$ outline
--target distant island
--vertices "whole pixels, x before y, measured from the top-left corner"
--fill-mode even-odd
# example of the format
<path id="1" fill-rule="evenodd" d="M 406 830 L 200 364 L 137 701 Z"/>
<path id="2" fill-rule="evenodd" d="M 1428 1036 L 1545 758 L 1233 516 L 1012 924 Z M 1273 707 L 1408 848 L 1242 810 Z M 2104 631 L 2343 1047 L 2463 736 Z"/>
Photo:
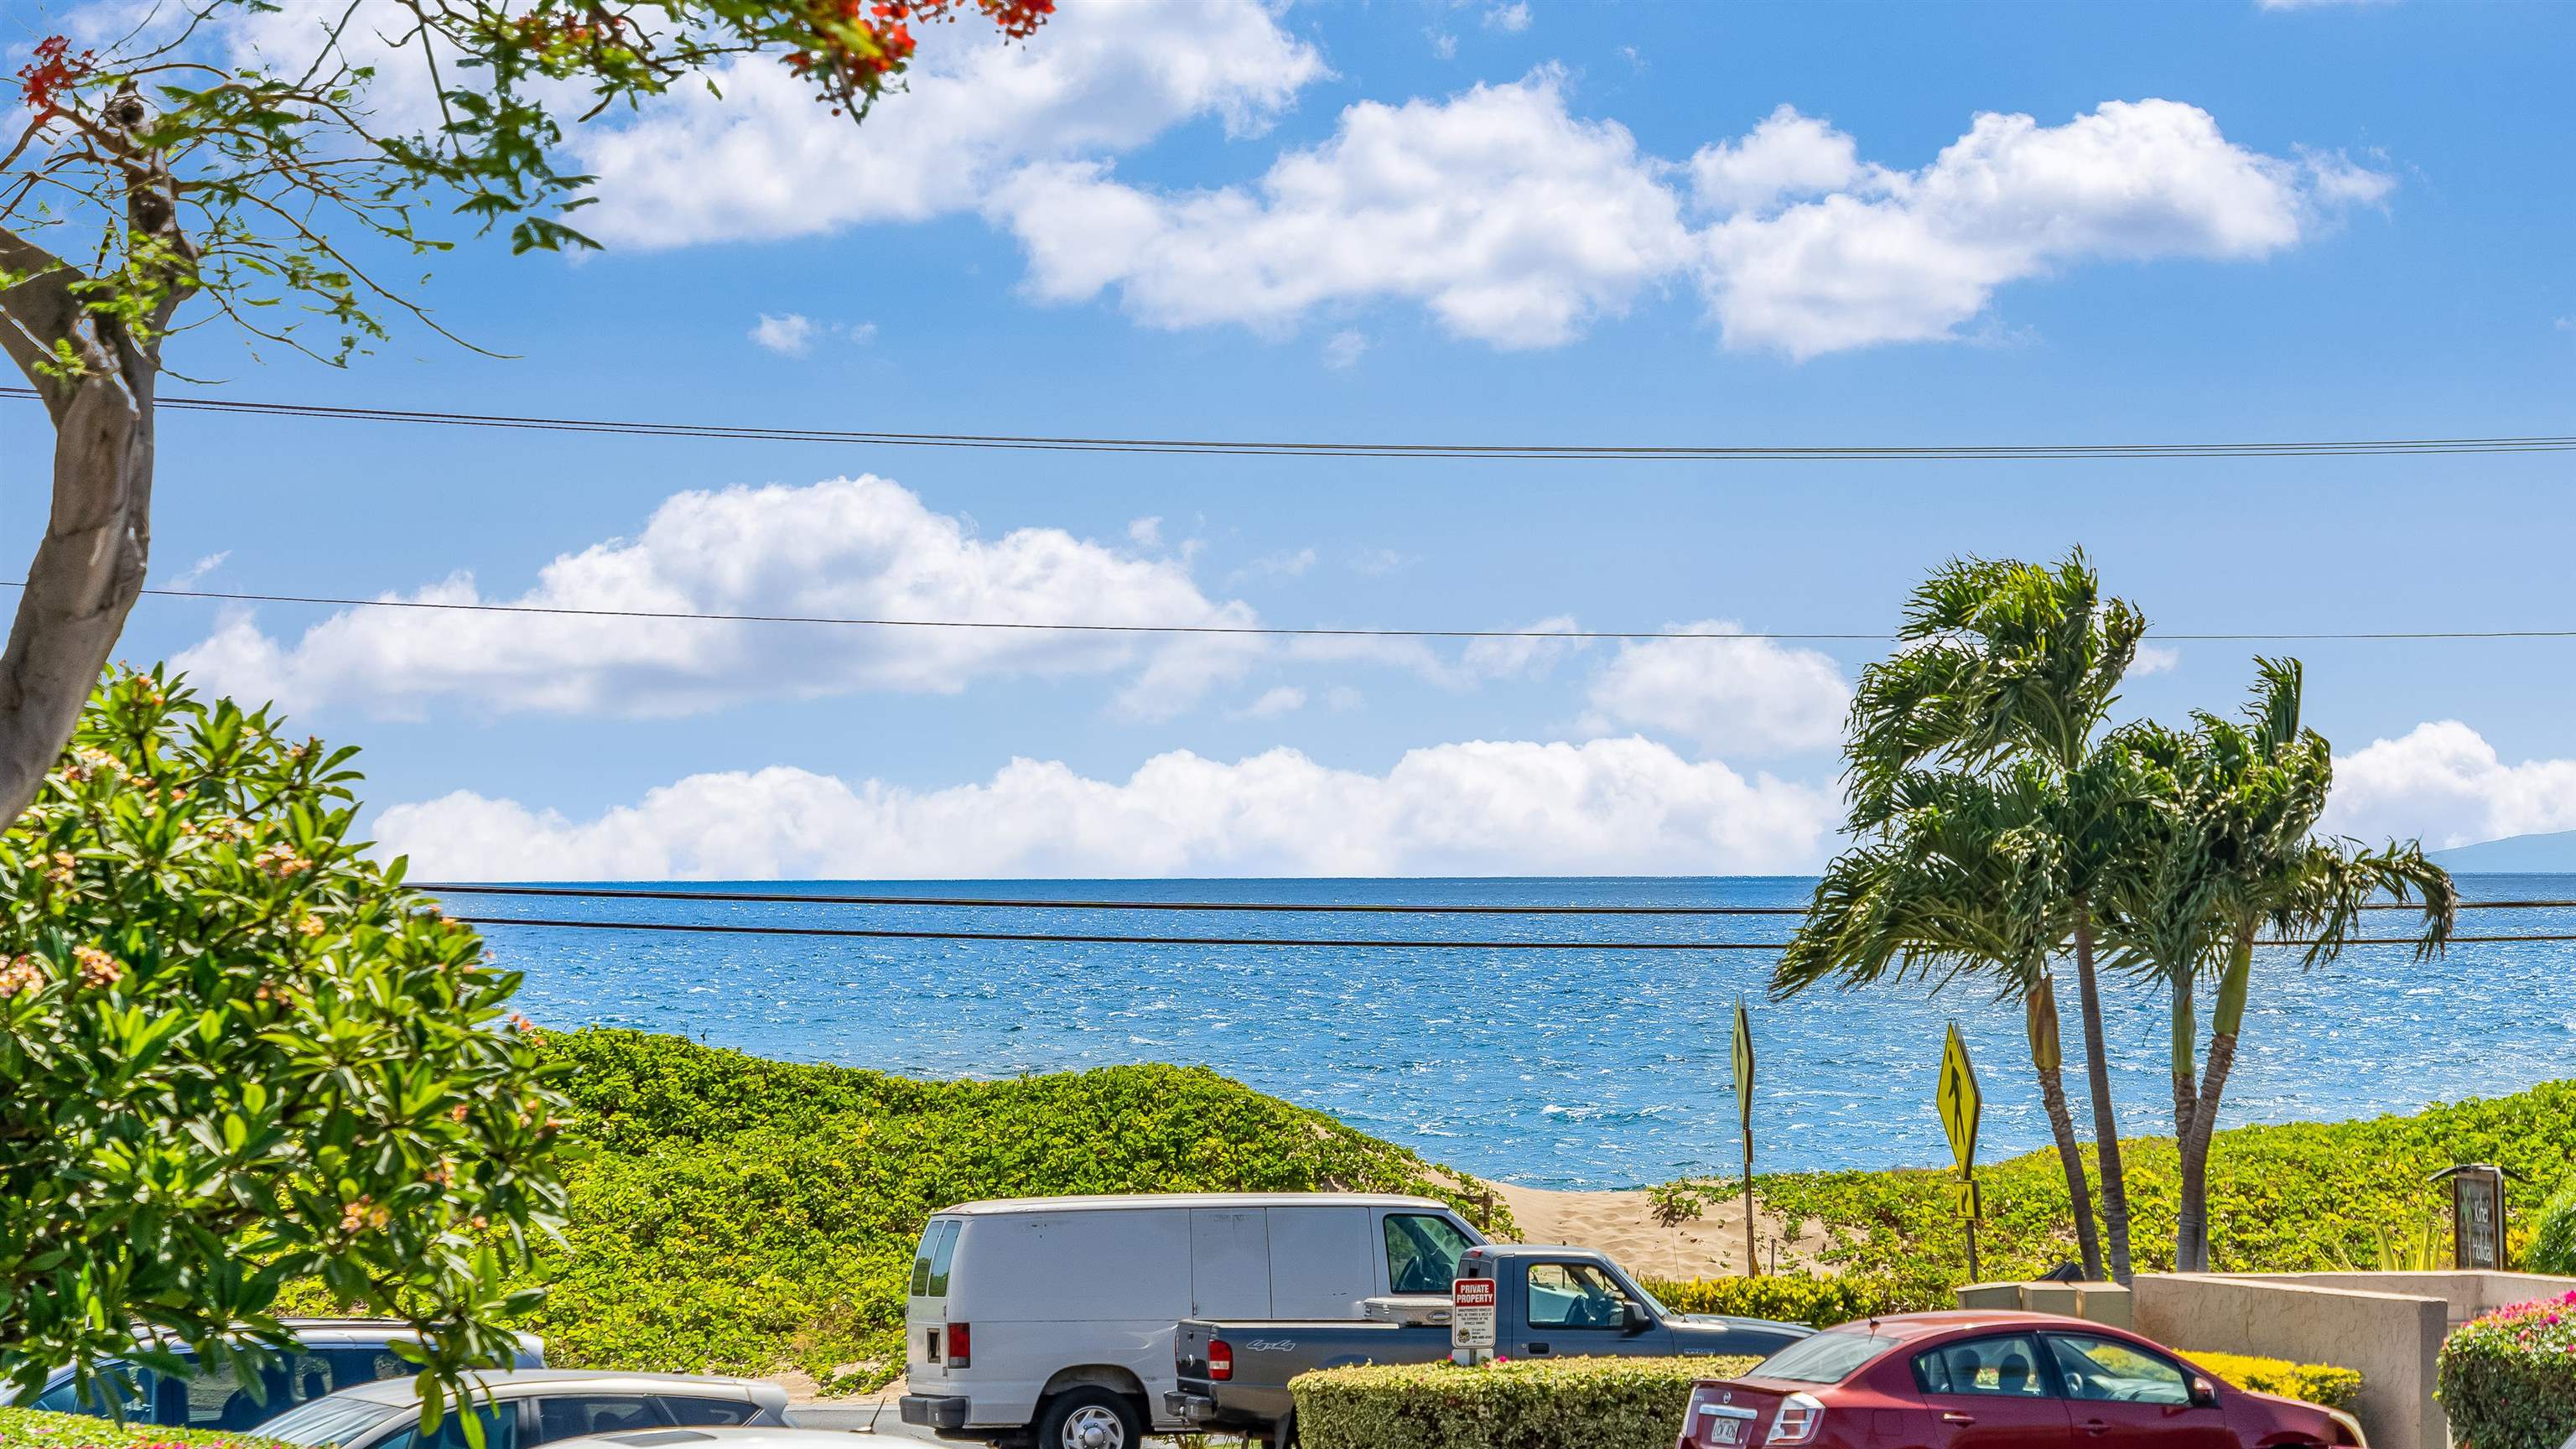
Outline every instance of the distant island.
<path id="1" fill-rule="evenodd" d="M 2576 873 L 2576 830 L 2527 834 L 2429 852 L 2431 860 L 2456 873 Z"/>

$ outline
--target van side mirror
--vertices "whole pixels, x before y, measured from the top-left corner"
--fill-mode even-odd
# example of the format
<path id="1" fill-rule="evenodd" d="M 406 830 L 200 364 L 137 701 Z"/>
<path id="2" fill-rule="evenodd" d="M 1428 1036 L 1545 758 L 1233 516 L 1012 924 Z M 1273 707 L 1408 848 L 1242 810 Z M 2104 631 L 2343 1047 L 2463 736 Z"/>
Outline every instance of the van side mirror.
<path id="1" fill-rule="evenodd" d="M 2215 1408 L 2220 1404 L 2215 1385 L 2205 1377 L 2195 1376 L 2188 1387 L 2191 1406 L 2203 1408 Z"/>
<path id="2" fill-rule="evenodd" d="M 1644 1308 L 1636 1302 L 1622 1301 L 1622 1333 L 1632 1335 L 1644 1332 L 1653 1326 L 1653 1321 Z"/>

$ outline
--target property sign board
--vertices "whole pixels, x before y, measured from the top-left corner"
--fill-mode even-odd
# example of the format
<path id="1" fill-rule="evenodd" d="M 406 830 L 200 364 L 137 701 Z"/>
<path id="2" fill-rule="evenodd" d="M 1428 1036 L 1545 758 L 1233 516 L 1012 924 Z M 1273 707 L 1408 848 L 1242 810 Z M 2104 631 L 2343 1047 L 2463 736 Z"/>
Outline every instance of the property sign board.
<path id="1" fill-rule="evenodd" d="M 1454 1281 L 1451 1292 L 1452 1308 L 1453 1349 L 1490 1351 L 1497 1346 L 1498 1280 L 1490 1278 L 1459 1278 Z"/>
<path id="2" fill-rule="evenodd" d="M 2505 1227 L 2504 1186 L 2502 1170 L 2489 1165 L 2468 1165 L 2450 1170 L 2455 1226 L 2455 1267 L 2465 1270 L 2501 1270 L 2507 1266 L 2504 1261 Z"/>

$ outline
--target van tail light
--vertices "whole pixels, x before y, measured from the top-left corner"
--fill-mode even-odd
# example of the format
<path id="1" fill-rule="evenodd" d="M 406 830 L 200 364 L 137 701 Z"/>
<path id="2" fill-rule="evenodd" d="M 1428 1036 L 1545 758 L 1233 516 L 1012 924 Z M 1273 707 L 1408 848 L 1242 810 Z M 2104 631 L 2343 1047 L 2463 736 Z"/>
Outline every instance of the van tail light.
<path id="1" fill-rule="evenodd" d="M 1825 1407 L 1809 1393 L 1791 1393 L 1782 1403 L 1774 1416 L 1766 1441 L 1771 1446 L 1798 1445 L 1813 1442 L 1820 1433 Z"/>
<path id="2" fill-rule="evenodd" d="M 1220 1338 L 1209 1343 L 1206 1356 L 1208 1377 L 1213 1381 L 1227 1381 L 1231 1379 L 1234 1364 L 1232 1347 Z"/>
<path id="3" fill-rule="evenodd" d="M 945 1366 L 952 1369 L 965 1368 L 971 1366 L 971 1328 L 969 1324 L 952 1322 L 945 1325 Z"/>

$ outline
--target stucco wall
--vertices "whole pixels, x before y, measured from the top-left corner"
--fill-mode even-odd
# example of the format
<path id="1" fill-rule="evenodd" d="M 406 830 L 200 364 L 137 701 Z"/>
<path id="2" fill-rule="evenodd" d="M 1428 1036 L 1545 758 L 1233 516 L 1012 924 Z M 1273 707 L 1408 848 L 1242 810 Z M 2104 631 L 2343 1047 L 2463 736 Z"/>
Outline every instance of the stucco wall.
<path id="1" fill-rule="evenodd" d="M 2433 1398 L 2435 1357 L 2450 1320 L 2445 1299 L 2412 1292 L 2386 1292 L 2275 1277 L 2237 1278 L 2209 1275 L 2145 1274 L 2132 1281 L 2132 1299 L 2137 1331 L 2179 1349 L 2250 1354 L 2346 1366 L 2363 1374 L 2363 1389 L 2353 1408 L 2375 1449 L 2445 1449 L 2448 1426 Z"/>

